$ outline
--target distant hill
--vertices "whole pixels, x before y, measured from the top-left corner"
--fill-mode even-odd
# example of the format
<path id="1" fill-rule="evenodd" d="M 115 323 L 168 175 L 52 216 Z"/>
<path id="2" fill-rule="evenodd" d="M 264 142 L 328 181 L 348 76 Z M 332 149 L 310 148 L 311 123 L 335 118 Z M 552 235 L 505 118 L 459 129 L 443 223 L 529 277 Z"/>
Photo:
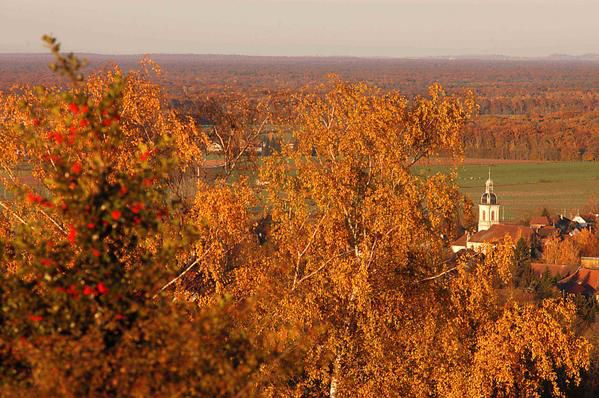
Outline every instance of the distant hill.
<path id="1" fill-rule="evenodd" d="M 559 54 L 553 54 L 547 57 L 546 58 L 546 59 L 555 60 L 565 60 L 588 61 L 595 61 L 599 62 L 599 54 L 595 54 L 592 53 L 588 54 L 579 55 Z"/>

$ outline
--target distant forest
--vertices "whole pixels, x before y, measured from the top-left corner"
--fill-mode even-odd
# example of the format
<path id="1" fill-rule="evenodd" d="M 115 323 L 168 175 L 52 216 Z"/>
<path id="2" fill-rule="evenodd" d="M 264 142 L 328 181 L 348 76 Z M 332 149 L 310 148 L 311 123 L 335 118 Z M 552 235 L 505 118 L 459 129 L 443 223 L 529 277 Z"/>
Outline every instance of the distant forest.
<path id="1" fill-rule="evenodd" d="M 149 57 L 159 64 L 163 72 L 160 83 L 165 89 L 171 104 L 183 114 L 190 115 L 202 124 L 210 124 L 201 110 L 224 96 L 241 95 L 259 102 L 262 97 L 287 98 L 286 93 L 324 82 L 328 74 L 333 73 L 348 81 L 364 81 L 386 90 L 398 89 L 408 97 L 425 95 L 428 85 L 438 81 L 451 93 L 460 93 L 468 89 L 474 91 L 480 108 L 479 115 L 468 127 L 464 136 L 466 157 L 533 160 L 599 160 L 599 62 L 590 60 L 564 59 L 525 60 L 499 59 L 472 60 L 466 59 L 379 59 L 330 57 L 325 58 L 295 57 L 259 57 L 204 55 L 153 55 Z M 8 91 L 21 83 L 52 84 L 55 78 L 46 66 L 50 58 L 42 55 L 24 54 L 0 55 L 0 90 Z M 141 55 L 104 56 L 91 54 L 86 56 L 92 69 L 107 69 L 115 62 L 125 70 L 138 67 Z M 279 112 L 286 112 L 284 105 Z"/>

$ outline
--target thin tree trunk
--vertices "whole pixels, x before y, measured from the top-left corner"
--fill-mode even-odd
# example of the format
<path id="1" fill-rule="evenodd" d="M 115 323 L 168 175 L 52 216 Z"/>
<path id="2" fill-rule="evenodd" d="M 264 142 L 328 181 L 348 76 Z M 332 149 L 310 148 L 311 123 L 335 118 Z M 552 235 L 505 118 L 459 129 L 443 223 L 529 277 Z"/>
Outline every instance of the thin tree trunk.
<path id="1" fill-rule="evenodd" d="M 330 398 L 337 398 L 338 378 L 340 370 L 340 357 L 338 354 L 333 365 L 333 370 L 331 378 L 329 394 Z"/>

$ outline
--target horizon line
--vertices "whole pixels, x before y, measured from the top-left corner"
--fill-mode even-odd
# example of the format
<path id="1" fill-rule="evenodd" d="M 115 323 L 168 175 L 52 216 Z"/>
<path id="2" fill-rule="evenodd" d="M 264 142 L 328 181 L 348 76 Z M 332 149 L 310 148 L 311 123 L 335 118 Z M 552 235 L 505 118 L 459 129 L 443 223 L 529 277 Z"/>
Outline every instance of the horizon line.
<path id="1" fill-rule="evenodd" d="M 184 52 L 131 52 L 117 53 L 65 51 L 63 53 L 85 56 L 96 56 L 115 57 L 124 56 L 128 57 L 151 56 L 198 56 L 260 58 L 343 58 L 366 59 L 395 60 L 414 60 L 437 59 L 486 59 L 490 58 L 497 59 L 530 60 L 555 59 L 586 59 L 591 58 L 599 60 L 599 53 L 585 53 L 581 54 L 559 53 L 555 53 L 544 55 L 527 55 L 485 54 L 476 53 L 468 54 L 424 55 L 417 56 L 365 55 L 352 55 L 348 54 L 330 55 L 307 55 L 257 54 L 229 53 L 206 53 Z M 43 51 L 36 52 L 26 51 L 21 52 L 17 51 L 4 52 L 0 51 L 0 56 L 25 56 L 29 55 L 34 56 L 50 56 L 53 54 Z"/>

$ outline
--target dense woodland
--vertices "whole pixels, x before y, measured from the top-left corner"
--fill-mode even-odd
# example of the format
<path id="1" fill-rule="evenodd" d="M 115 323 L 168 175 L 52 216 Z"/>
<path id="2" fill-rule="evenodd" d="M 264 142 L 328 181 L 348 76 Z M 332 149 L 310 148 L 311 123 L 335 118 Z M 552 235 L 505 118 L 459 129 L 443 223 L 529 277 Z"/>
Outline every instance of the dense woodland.
<path id="1" fill-rule="evenodd" d="M 199 123 L 206 122 L 197 111 L 209 97 L 221 97 L 227 93 L 243 93 L 256 100 L 280 96 L 287 97 L 290 91 L 313 90 L 332 71 L 346 81 L 364 81 L 384 90 L 398 90 L 408 98 L 425 94 L 430 83 L 439 82 L 450 92 L 474 91 L 480 108 L 480 115 L 468 128 L 464 137 L 466 155 L 470 157 L 533 160 L 598 160 L 598 148 L 599 61 L 588 59 L 539 59 L 535 60 L 497 59 L 476 60 L 466 59 L 414 59 L 306 58 L 222 56 L 197 56 L 157 55 L 152 58 L 161 65 L 163 72 L 160 83 L 173 106 L 181 112 L 194 115 Z M 47 70 L 46 65 L 50 58 L 39 55 L 0 55 L 0 91 L 24 83 L 57 83 L 56 78 Z M 97 68 L 108 67 L 116 61 L 125 71 L 136 67 L 139 56 L 110 56 L 88 55 L 90 66 Z"/>
<path id="2" fill-rule="evenodd" d="M 7 90 L 0 95 L 0 178 L 12 197 L 0 203 L 0 395 L 52 397 L 245 396 L 345 397 L 350 396 L 470 397 L 597 396 L 598 369 L 594 302 L 560 295 L 550 282 L 530 275 L 531 248 L 522 242 L 507 242 L 486 252 L 451 256 L 447 243 L 470 205 L 459 192 L 453 174 L 418 175 L 411 170 L 422 161 L 442 155 L 458 164 L 474 145 L 468 144 L 476 115 L 494 106 L 506 112 L 508 102 L 485 102 L 484 92 L 469 92 L 473 79 L 448 86 L 449 95 L 440 84 L 421 86 L 436 69 L 435 63 L 403 72 L 409 87 L 397 92 L 390 82 L 402 75 L 381 75 L 380 87 L 355 81 L 362 75 L 320 78 L 321 64 L 287 81 L 290 65 L 277 77 L 266 67 L 229 87 L 236 69 L 227 70 L 217 63 L 192 85 L 197 64 L 177 73 L 147 59 L 133 68 L 113 68 L 89 74 L 76 57 L 62 55 L 55 39 L 45 38 L 54 55 L 54 77 L 41 74 L 43 86 Z M 1 74 L 9 86 L 37 73 L 34 65 L 13 81 Z M 592 84 L 592 65 L 582 64 L 584 85 Z M 555 76 L 542 65 L 536 65 L 547 83 Z M 31 176 L 23 179 L 13 171 L 27 165 Z M 454 65 L 463 74 L 480 68 Z M 500 81 L 490 69 L 480 75 Z M 522 67 L 511 65 L 512 80 Z M 526 100 L 508 106 L 532 107 Z M 370 68 L 357 59 L 358 71 Z"/>

